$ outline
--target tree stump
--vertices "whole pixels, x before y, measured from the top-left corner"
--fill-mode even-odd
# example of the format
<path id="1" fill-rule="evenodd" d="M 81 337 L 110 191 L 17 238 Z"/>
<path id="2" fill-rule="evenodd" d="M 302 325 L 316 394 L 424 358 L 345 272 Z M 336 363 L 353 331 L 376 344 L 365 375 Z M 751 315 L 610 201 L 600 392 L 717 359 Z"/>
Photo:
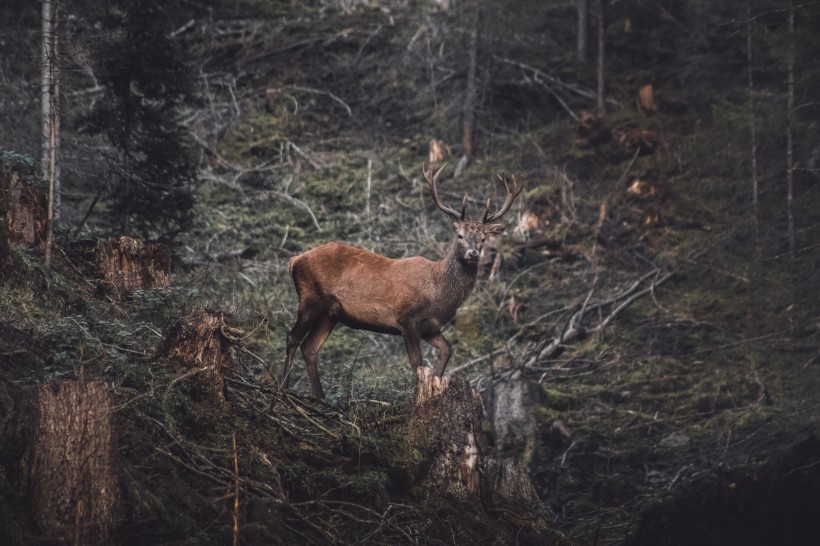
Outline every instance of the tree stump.
<path id="1" fill-rule="evenodd" d="M 408 440 L 418 457 L 420 470 L 416 474 L 417 483 L 433 495 L 447 495 L 458 501 L 460 520 L 454 527 L 474 528 L 489 523 L 495 536 L 488 543 L 504 544 L 508 543 L 556 545 L 565 546 L 570 543 L 559 533 L 550 528 L 529 477 L 524 463 L 511 459 L 500 461 L 482 457 L 476 439 L 481 427 L 482 409 L 481 397 L 465 379 L 452 374 L 439 379 L 430 368 L 421 367 L 416 370 L 416 384 L 411 404 L 408 428 Z"/>
<path id="2" fill-rule="evenodd" d="M 589 111 L 585 110 L 580 112 L 578 123 L 578 137 L 575 144 L 581 147 L 595 147 L 608 142 L 611 138 L 611 133 L 609 129 L 605 127 L 600 117 Z"/>
<path id="3" fill-rule="evenodd" d="M 51 541 L 75 544 L 106 544 L 121 514 L 121 493 L 117 478 L 114 429 L 112 422 L 112 398 L 104 382 L 63 381 L 31 388 L 23 395 L 18 414 L 27 447 L 20 465 L 20 480 L 28 495 L 31 515 L 38 532 Z"/>
<path id="4" fill-rule="evenodd" d="M 483 410 L 480 395 L 462 378 L 451 374 L 439 379 L 430 368 L 420 367 L 416 371 L 416 381 L 408 429 L 408 438 L 412 446 L 420 450 L 428 463 L 420 480 L 423 485 L 435 491 L 447 492 L 462 498 L 474 498 L 479 494 L 480 478 L 478 466 L 480 454 L 475 438 L 480 429 Z"/>
<path id="5" fill-rule="evenodd" d="M 441 162 L 452 153 L 449 146 L 441 140 L 431 139 L 428 145 L 428 164 L 432 166 Z"/>
<path id="6" fill-rule="evenodd" d="M 230 349 L 239 342 L 244 333 L 237 325 L 235 318 L 222 312 L 205 310 L 196 312 L 172 329 L 159 349 L 160 356 L 167 356 L 175 363 L 183 374 L 176 381 L 188 376 L 195 376 L 194 393 L 198 400 L 221 407 L 226 403 L 225 376 L 233 365 Z"/>
<path id="7" fill-rule="evenodd" d="M 512 458 L 508 458 L 501 461 L 491 458 L 485 458 L 482 462 L 482 488 L 489 492 L 492 505 L 505 504 L 529 504 L 539 500 L 524 464 L 519 460 Z"/>
<path id="8" fill-rule="evenodd" d="M 166 288 L 171 285 L 170 272 L 170 252 L 167 246 L 159 243 L 147 243 L 124 236 L 113 236 L 98 242 L 94 249 L 94 266 L 103 283 L 104 288 L 108 291 L 116 294 L 133 292 L 137 290 L 152 288 Z"/>
<path id="9" fill-rule="evenodd" d="M 39 245 L 44 242 L 45 238 L 48 219 L 47 208 L 47 199 L 44 192 L 40 188 L 26 184 L 21 179 L 18 173 L 8 171 L 0 167 L 0 199 L 5 205 L 5 214 L 0 219 L 5 225 L 5 231 L 10 242 L 18 242 L 30 245 Z"/>
<path id="10" fill-rule="evenodd" d="M 535 436 L 536 424 L 533 414 L 534 407 L 538 400 L 538 383 L 526 377 L 521 370 L 506 370 L 499 377 L 493 380 L 491 388 L 486 393 L 486 403 L 493 430 L 496 450 L 524 448 L 524 461 L 528 462 L 534 453 L 536 440 Z"/>
<path id="11" fill-rule="evenodd" d="M 655 113 L 657 109 L 655 101 L 654 90 L 652 84 L 643 85 L 639 90 L 637 100 L 636 99 L 638 111 L 645 116 L 650 116 Z"/>

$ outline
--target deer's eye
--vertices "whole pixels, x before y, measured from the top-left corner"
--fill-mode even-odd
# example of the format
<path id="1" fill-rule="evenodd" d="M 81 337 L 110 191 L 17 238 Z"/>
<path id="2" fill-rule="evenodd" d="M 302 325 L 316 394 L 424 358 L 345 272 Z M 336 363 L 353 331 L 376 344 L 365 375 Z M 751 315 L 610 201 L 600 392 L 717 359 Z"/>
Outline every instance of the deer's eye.
<path id="1" fill-rule="evenodd" d="M 460 240 L 464 238 L 463 235 L 459 234 L 458 235 L 458 239 Z"/>

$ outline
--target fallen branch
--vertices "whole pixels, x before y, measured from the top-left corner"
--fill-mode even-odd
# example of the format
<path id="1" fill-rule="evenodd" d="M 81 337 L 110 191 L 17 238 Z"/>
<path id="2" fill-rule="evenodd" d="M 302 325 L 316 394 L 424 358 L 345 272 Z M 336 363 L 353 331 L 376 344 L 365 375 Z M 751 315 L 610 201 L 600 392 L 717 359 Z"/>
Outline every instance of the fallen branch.
<path id="1" fill-rule="evenodd" d="M 320 226 L 316 217 L 308 205 L 302 201 L 287 194 L 282 192 L 274 191 L 273 190 L 272 194 L 282 198 L 298 206 L 306 211 L 309 215 L 317 231 L 321 232 L 322 230 L 321 226 Z"/>
<path id="2" fill-rule="evenodd" d="M 591 90 L 584 89 L 576 85 L 570 84 L 547 74 L 539 69 L 525 63 L 504 57 L 494 55 L 493 58 L 505 64 L 512 65 L 532 73 L 534 77 L 537 77 L 564 88 L 585 98 L 597 100 L 597 96 L 595 92 Z M 619 101 L 609 98 L 606 102 L 615 106 L 619 105 Z"/>
<path id="3" fill-rule="evenodd" d="M 531 368 L 539 362 L 552 356 L 557 352 L 561 346 L 580 337 L 603 331 L 620 313 L 635 301 L 646 294 L 654 294 L 655 287 L 665 282 L 672 277 L 673 273 L 668 273 L 658 278 L 659 270 L 655 270 L 639 278 L 629 287 L 612 297 L 601 301 L 590 303 L 590 299 L 595 289 L 594 285 L 580 304 L 580 309 L 571 315 L 562 328 L 559 334 L 551 339 L 536 345 L 532 355 L 525 363 L 525 367 Z M 590 327 L 584 327 L 583 322 L 588 313 L 610 306 L 614 307 L 608 315 L 600 320 L 598 324 Z M 655 277 L 648 287 L 638 290 L 641 285 L 651 277 Z"/>
<path id="4" fill-rule="evenodd" d="M 298 86 L 287 86 L 282 89 L 297 91 L 300 91 L 310 93 L 323 95 L 327 96 L 341 105 L 346 111 L 349 116 L 353 117 L 352 111 L 349 105 L 345 102 L 339 97 L 331 92 L 313 88 L 302 87 Z"/>
<path id="5" fill-rule="evenodd" d="M 289 148 L 293 150 L 298 155 L 307 161 L 315 170 L 320 170 L 326 166 L 322 165 L 309 154 L 297 146 L 292 142 L 288 141 Z"/>

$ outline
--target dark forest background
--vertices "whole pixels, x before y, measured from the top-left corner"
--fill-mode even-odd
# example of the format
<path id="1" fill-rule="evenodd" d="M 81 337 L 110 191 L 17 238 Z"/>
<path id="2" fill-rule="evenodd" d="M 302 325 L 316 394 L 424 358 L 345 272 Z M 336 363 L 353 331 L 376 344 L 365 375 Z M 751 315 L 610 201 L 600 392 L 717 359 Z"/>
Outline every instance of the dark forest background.
<path id="1" fill-rule="evenodd" d="M 44 38 L 57 36 L 52 54 L 58 86 L 53 243 L 0 244 L 0 540 L 4 543 L 249 543 L 505 543 L 648 544 L 814 544 L 818 529 L 820 340 L 820 2 L 753 0 L 401 1 L 53 0 L 55 29 L 44 32 L 42 3 L 7 0 L 0 7 L 0 175 L 48 193 L 51 174 L 42 121 Z M 325 241 L 342 240 L 394 258 L 416 255 L 439 259 L 453 236 L 449 222 L 428 196 L 420 166 L 446 162 L 441 196 L 454 205 L 468 192 L 468 213 L 504 198 L 497 173 L 513 174 L 526 188 L 506 218 L 508 232 L 487 242 L 475 291 L 445 332 L 456 350 L 448 368 L 481 393 L 485 410 L 477 441 L 484 456 L 521 463 L 537 495 L 502 509 L 489 500 L 442 496 L 418 478 L 426 465 L 404 418 L 414 382 L 401 339 L 338 327 L 319 356 L 328 404 L 313 401 L 299 355 L 289 395 L 277 390 L 287 329 L 294 323 L 297 298 L 286 269 L 289 258 Z M 60 492 L 65 504 L 47 509 L 31 472 L 38 429 L 26 429 L 25 417 L 86 405 L 113 416 L 104 449 L 116 470 L 98 472 L 120 494 L 92 515 L 77 499 L 84 486 Z M 114 291 L 87 271 L 90 250 L 112 236 L 128 236 L 152 246 L 173 274 L 163 288 Z M 214 352 L 231 368 L 216 375 L 220 388 L 201 386 L 203 374 L 179 364 L 189 357 L 200 364 Z M 57 395 L 69 381 L 95 385 L 75 404 Z M 203 323 L 222 333 L 225 347 L 190 333 Z M 77 532 L 85 515 L 106 531 Z M 13 218 L 11 189 L 0 212 Z M 49 509 L 64 523 L 48 527 Z"/>

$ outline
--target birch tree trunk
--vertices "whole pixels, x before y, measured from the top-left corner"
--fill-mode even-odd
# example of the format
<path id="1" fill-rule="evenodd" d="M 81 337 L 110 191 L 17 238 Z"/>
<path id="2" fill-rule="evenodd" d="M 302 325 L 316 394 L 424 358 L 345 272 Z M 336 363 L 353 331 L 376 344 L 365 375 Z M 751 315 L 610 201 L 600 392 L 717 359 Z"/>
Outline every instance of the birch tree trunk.
<path id="1" fill-rule="evenodd" d="M 59 71 L 57 59 L 58 53 L 58 0 L 42 0 L 41 86 L 41 107 L 42 153 L 41 160 L 44 179 L 48 180 L 49 189 L 48 204 L 48 219 L 45 250 L 45 263 L 50 266 L 53 246 L 53 223 L 59 218 L 60 200 L 60 182 L 58 160 L 59 134 Z"/>

